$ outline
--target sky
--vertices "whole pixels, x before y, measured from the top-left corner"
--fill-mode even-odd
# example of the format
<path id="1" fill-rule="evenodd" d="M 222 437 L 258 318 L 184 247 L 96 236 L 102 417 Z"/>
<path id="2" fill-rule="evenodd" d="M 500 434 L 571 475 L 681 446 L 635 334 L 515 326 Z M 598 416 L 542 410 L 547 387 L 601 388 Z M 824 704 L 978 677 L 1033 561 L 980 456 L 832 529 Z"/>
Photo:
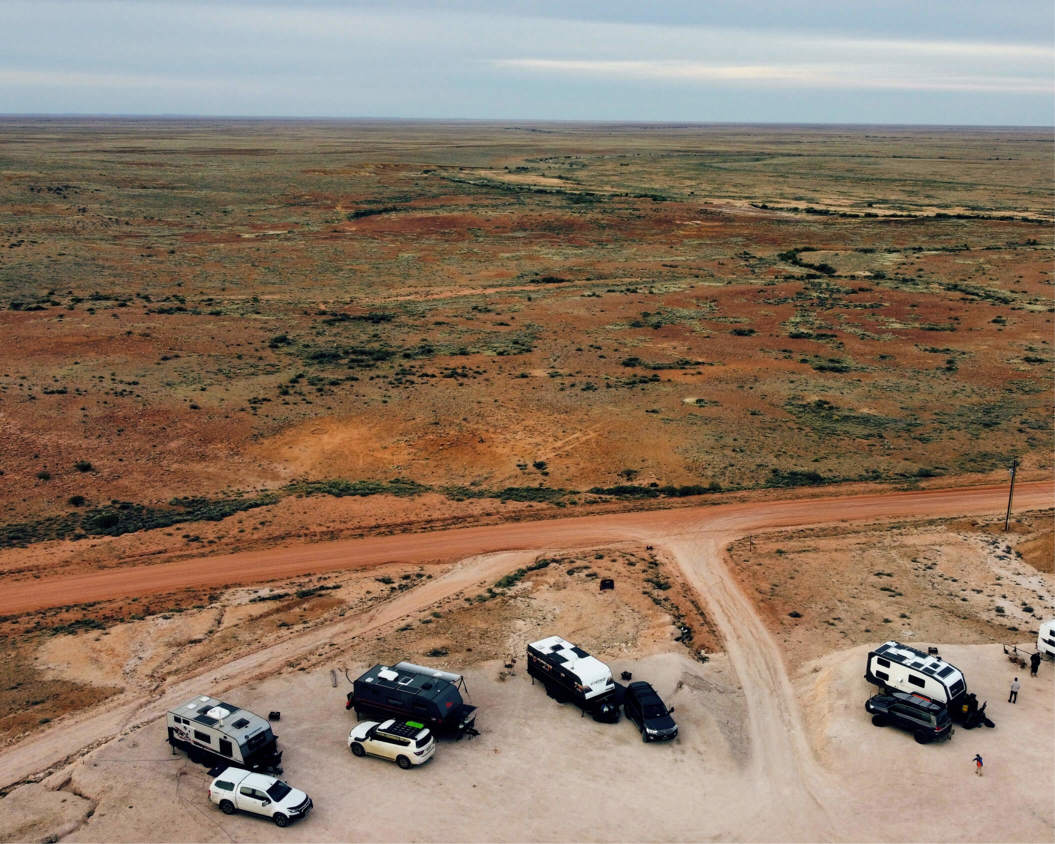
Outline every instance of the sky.
<path id="1" fill-rule="evenodd" d="M 671 122 L 919 124 L 1049 126 L 1055 124 L 1055 7 L 1048 0 L 508 0 L 0 0 L 0 114 L 103 114 Z"/>

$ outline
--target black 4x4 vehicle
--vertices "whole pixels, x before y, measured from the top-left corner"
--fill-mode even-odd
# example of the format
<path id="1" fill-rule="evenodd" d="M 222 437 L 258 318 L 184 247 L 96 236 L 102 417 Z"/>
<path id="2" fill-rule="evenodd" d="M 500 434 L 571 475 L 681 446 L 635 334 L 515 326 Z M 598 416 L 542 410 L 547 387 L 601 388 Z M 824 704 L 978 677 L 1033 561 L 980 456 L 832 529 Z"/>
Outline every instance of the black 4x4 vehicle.
<path id="1" fill-rule="evenodd" d="M 887 693 L 875 695 L 866 702 L 865 709 L 872 714 L 872 723 L 877 726 L 895 725 L 912 732 L 917 742 L 926 743 L 948 739 L 952 733 L 951 719 L 945 706 L 921 695 L 898 691 L 891 691 Z"/>
<path id="2" fill-rule="evenodd" d="M 676 723 L 670 716 L 670 711 L 649 683 L 641 681 L 634 681 L 627 686 L 623 701 L 624 711 L 627 717 L 637 725 L 645 742 L 673 740 L 677 735 L 678 731 Z"/>

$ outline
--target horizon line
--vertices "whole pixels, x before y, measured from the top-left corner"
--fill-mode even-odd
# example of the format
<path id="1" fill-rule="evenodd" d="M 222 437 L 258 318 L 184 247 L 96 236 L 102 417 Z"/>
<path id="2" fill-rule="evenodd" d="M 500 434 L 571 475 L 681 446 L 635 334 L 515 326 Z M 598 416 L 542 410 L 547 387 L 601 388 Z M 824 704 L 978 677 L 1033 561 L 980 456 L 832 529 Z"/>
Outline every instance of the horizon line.
<path id="1" fill-rule="evenodd" d="M 953 124 L 896 122 L 858 122 L 816 121 L 802 122 L 751 120 L 707 120 L 699 121 L 679 119 L 647 120 L 630 118 L 618 119 L 561 118 L 443 117 L 296 115 L 268 115 L 256 114 L 234 115 L 180 113 L 85 112 L 0 112 L 0 120 L 35 119 L 78 120 L 152 120 L 167 121 L 184 120 L 307 122 L 382 122 L 405 123 L 458 123 L 536 125 L 540 124 L 655 127 L 660 128 L 678 128 L 720 126 L 812 127 L 875 127 L 941 129 L 1020 129 L 1024 130 L 1055 129 L 1055 124 L 1044 123 L 1028 124 L 1007 124 L 965 123 Z"/>

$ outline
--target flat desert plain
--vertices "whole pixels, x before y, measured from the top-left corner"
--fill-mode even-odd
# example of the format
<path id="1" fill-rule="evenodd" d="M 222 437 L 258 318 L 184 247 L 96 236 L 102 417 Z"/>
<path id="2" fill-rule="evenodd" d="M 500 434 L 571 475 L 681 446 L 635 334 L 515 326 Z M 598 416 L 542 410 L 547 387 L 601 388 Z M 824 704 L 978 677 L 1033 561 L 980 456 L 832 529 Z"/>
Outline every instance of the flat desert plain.
<path id="1" fill-rule="evenodd" d="M 1048 133 L 1009 129 L 0 119 L 0 572 L 0 841 L 390 840 L 911 840 L 1036 841 L 1055 837 L 1055 669 L 1046 661 L 1035 679 L 1005 656 L 1005 646 L 1034 650 L 1039 621 L 1055 616 L 1052 533 L 1052 141 Z M 287 780 L 312 794 L 316 811 L 288 830 L 249 816 L 224 816 L 206 799 L 207 773 L 165 745 L 164 710 L 196 694 L 213 694 L 264 714 L 275 709 Z M 362 669 L 403 659 L 464 673 L 481 735 L 441 745 L 428 765 L 411 771 L 349 755 L 344 696 Z M 867 717 L 866 652 L 888 639 L 935 648 L 962 670 L 995 724 L 928 747 Z M 525 644 L 555 632 L 656 688 L 673 707 L 682 732 L 671 745 L 644 745 L 630 723 L 599 724 L 552 700 L 524 672 Z M 1005 702 L 1014 675 L 1024 682 L 1018 704 Z"/>

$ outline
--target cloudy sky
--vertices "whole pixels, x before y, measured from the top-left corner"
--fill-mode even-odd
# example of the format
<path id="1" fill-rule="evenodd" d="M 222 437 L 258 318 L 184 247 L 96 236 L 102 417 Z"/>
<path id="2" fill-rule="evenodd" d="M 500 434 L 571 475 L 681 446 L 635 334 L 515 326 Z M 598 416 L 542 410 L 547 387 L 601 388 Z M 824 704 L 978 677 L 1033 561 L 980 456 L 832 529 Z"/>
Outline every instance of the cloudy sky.
<path id="1" fill-rule="evenodd" d="M 1050 0 L 550 0 L 343 0 L 0 0 L 0 114 L 144 114 L 722 122 L 891 123 L 1051 126 L 1055 121 L 1055 15 Z"/>

